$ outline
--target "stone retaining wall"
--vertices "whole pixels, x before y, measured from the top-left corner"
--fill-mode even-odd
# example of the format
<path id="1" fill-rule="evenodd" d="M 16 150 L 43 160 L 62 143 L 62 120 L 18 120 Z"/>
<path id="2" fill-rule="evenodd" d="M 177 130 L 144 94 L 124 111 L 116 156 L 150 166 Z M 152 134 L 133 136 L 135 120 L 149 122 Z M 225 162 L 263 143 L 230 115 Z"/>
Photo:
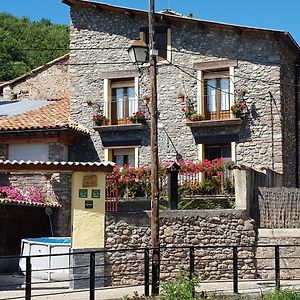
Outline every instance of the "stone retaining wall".
<path id="1" fill-rule="evenodd" d="M 256 234 L 254 222 L 248 218 L 244 211 L 236 210 L 215 210 L 197 211 L 162 211 L 160 215 L 160 245 L 167 248 L 161 248 L 161 276 L 162 280 L 175 277 L 181 268 L 187 269 L 189 262 L 189 250 L 186 245 L 200 247 L 195 250 L 195 270 L 200 274 L 202 279 L 227 279 L 232 278 L 232 245 L 240 245 L 238 253 L 240 258 L 239 263 L 239 276 L 245 279 L 255 278 L 256 274 L 255 261 L 255 252 L 254 247 L 256 243 Z M 106 221 L 106 249 L 115 249 L 150 247 L 150 212 L 141 212 L 139 213 L 123 213 L 107 214 Z M 117 285 L 123 283 L 137 284 L 143 282 L 143 263 L 144 255 L 143 251 L 137 252 L 131 250 L 127 252 L 112 252 L 107 254 L 106 262 L 110 267 L 106 271 L 106 275 L 112 275 L 111 280 L 108 284 Z M 216 248 L 209 248 L 209 246 L 221 246 Z M 171 247 L 184 247 L 175 249 Z M 131 273 L 135 275 L 127 275 Z"/>
<path id="2" fill-rule="evenodd" d="M 274 251 L 275 245 L 279 245 L 280 263 L 280 275 L 281 279 L 299 279 L 300 263 L 300 235 L 298 227 L 297 229 L 259 229 L 258 240 L 258 246 L 256 255 L 257 261 L 257 273 L 259 277 L 270 280 L 274 280 L 275 276 L 275 262 L 274 257 L 275 249 Z"/>

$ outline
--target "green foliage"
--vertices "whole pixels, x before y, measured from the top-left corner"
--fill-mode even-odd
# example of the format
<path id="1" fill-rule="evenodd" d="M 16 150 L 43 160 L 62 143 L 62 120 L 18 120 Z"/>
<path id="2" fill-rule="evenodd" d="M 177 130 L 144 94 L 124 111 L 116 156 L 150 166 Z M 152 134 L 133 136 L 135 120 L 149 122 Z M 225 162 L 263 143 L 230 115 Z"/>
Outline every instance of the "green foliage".
<path id="1" fill-rule="evenodd" d="M 198 286 L 200 282 L 200 280 L 198 276 L 194 276 L 191 280 L 186 272 L 182 271 L 176 281 L 172 282 L 168 282 L 161 285 L 161 292 L 157 299 L 160 300 L 186 300 L 197 299 L 193 296 L 193 292 L 196 286 Z"/>
<path id="2" fill-rule="evenodd" d="M 0 13 L 0 81 L 4 81 L 12 79 L 21 75 L 62 55 L 68 52 L 69 46 L 69 28 L 65 25 L 53 25 L 48 19 L 43 19 L 38 22 L 32 22 L 26 17 L 18 18 L 6 13 Z M 32 50 L 34 49 L 43 49 L 43 51 Z M 60 50 L 52 50 L 54 49 L 62 49 Z"/>
<path id="3" fill-rule="evenodd" d="M 153 299 L 153 298 L 149 296 L 150 297 L 146 297 L 142 295 L 138 295 L 140 294 L 136 291 L 135 291 L 133 296 L 131 297 L 127 295 L 124 296 L 120 299 L 123 300 L 148 300 Z"/>
<path id="4" fill-rule="evenodd" d="M 288 289 L 283 289 L 285 290 L 279 290 L 267 294 L 262 297 L 265 300 L 300 300 L 300 292 Z"/>

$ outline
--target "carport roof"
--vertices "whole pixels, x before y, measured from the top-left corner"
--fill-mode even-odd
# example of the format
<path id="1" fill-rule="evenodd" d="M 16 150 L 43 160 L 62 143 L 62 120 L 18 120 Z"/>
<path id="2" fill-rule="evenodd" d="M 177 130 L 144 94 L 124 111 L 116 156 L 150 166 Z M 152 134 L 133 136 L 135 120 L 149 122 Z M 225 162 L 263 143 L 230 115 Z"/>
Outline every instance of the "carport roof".
<path id="1" fill-rule="evenodd" d="M 14 161 L 6 160 L 0 160 L 0 172 L 8 172 L 15 171 L 13 172 L 23 171 L 35 171 L 46 172 L 50 171 L 63 172 L 92 172 L 97 171 L 109 173 L 112 172 L 115 163 L 109 161 L 101 162 L 54 162 L 46 161 L 48 162 L 38 161 L 22 161 L 24 160 L 19 161 L 13 160 Z"/>

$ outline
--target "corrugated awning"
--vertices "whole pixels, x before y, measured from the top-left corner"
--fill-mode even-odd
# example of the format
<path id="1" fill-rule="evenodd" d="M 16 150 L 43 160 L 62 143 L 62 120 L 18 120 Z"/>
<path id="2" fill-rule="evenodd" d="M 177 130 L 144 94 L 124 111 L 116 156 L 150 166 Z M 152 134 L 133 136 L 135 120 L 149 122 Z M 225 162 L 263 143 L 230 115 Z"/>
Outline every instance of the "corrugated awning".
<path id="1" fill-rule="evenodd" d="M 0 160 L 0 172 L 5 172 L 16 171 L 14 172 L 23 171 L 36 171 L 45 172 L 49 171 L 66 172 L 90 172 L 97 171 L 109 173 L 112 172 L 115 163 L 109 161 L 101 162 L 54 162 L 46 161 L 48 162 L 38 161 L 20 161 L 12 160 L 14 161 L 6 160 Z"/>

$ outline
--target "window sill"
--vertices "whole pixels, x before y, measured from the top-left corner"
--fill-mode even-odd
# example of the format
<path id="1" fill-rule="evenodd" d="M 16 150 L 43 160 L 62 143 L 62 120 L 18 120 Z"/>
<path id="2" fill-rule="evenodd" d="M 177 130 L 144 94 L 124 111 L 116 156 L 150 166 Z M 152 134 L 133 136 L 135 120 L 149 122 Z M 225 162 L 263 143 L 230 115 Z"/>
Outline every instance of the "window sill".
<path id="1" fill-rule="evenodd" d="M 95 131 L 102 132 L 115 132 L 137 130 L 144 130 L 146 127 L 146 125 L 140 124 L 123 124 L 121 125 L 105 125 L 99 126 L 95 125 L 94 128 Z"/>
<path id="2" fill-rule="evenodd" d="M 205 128 L 206 127 L 228 126 L 238 126 L 242 125 L 243 121 L 241 118 L 235 118 L 231 119 L 227 119 L 213 120 L 193 121 L 187 120 L 186 123 L 186 125 L 192 128 L 201 127 Z"/>

